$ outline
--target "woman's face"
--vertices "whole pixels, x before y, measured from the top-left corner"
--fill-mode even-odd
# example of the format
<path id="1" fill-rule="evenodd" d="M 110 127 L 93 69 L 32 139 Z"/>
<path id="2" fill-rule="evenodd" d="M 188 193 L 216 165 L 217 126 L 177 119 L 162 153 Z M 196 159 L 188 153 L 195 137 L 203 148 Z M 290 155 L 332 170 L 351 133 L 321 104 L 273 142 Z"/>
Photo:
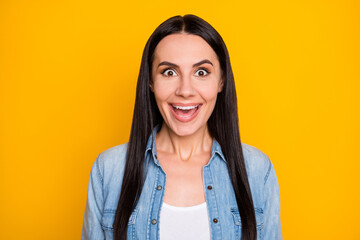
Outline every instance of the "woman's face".
<path id="1" fill-rule="evenodd" d="M 199 36 L 185 33 L 169 34 L 158 43 L 154 53 L 154 58 L 152 66 L 152 82 L 150 88 L 154 93 L 157 105 L 166 125 L 176 134 L 180 136 L 186 136 L 191 135 L 205 128 L 208 120 L 214 108 L 216 101 L 218 92 L 222 91 L 222 84 L 220 64 L 216 54 L 207 42 Z"/>

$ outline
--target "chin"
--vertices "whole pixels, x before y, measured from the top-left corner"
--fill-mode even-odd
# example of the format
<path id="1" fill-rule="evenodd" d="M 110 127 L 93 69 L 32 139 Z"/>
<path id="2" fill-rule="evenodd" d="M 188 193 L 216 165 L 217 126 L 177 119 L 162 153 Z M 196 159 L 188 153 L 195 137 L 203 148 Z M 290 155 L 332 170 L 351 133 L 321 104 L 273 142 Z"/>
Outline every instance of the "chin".
<path id="1" fill-rule="evenodd" d="M 195 123 L 191 124 L 192 123 L 188 123 L 184 125 L 182 124 L 171 124 L 171 126 L 168 126 L 171 130 L 173 132 L 177 135 L 182 137 L 189 136 L 190 136 L 198 132 L 200 130 L 207 126 L 196 126 Z"/>

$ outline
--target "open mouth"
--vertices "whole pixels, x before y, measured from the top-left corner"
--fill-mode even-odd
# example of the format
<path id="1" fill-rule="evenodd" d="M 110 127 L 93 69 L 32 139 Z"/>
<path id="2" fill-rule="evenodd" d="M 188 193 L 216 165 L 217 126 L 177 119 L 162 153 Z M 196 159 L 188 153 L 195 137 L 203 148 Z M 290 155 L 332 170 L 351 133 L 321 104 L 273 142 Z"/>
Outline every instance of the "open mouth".
<path id="1" fill-rule="evenodd" d="M 197 104 L 184 106 L 182 105 L 173 104 L 169 104 L 171 111 L 177 120 L 181 121 L 182 122 L 186 122 L 190 121 L 195 118 L 199 111 L 202 105 L 203 104 Z"/>

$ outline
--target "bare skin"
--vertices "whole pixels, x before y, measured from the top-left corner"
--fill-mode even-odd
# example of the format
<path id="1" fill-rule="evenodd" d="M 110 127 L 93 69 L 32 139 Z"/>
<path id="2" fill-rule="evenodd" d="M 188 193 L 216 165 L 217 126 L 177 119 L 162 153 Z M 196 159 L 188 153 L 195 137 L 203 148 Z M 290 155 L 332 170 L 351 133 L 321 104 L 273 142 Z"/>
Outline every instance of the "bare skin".
<path id="1" fill-rule="evenodd" d="M 211 154 L 211 149 L 212 139 L 209 134 L 206 125 L 195 134 L 187 137 L 178 137 L 164 124 L 161 130 L 157 135 L 157 153 L 159 161 L 166 174 L 166 181 L 164 202 L 171 205 L 184 207 L 196 205 L 205 202 L 205 196 L 203 182 L 202 169 L 209 161 Z"/>
<path id="2" fill-rule="evenodd" d="M 223 82 L 220 65 L 216 53 L 205 40 L 198 36 L 185 33 L 170 34 L 160 41 L 155 50 L 152 71 L 152 81 L 149 86 L 155 97 L 158 108 L 164 120 L 162 127 L 156 137 L 156 145 L 159 162 L 166 174 L 166 181 L 164 202 L 174 206 L 180 206 L 184 207 L 196 205 L 205 202 L 205 198 L 202 171 L 204 165 L 208 164 L 211 154 L 212 139 L 207 128 L 207 122 L 214 109 L 218 93 L 222 91 Z M 184 106 L 193 109 L 189 111 L 184 110 Z"/>

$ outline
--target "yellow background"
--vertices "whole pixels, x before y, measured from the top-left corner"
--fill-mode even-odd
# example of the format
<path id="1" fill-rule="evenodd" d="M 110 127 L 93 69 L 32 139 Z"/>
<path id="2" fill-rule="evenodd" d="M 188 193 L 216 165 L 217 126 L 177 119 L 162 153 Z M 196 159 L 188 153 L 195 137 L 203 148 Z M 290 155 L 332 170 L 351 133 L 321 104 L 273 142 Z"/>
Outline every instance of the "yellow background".
<path id="1" fill-rule="evenodd" d="M 163 21 L 174 15 L 190 13 L 201 16 L 218 30 L 228 46 L 237 86 L 241 137 L 243 142 L 257 147 L 268 155 L 274 164 L 280 185 L 281 199 L 281 216 L 284 239 L 360 239 L 359 217 L 360 213 L 360 155 L 359 151 L 360 137 L 360 1 L 303 0 L 293 1 L 282 0 L 244 1 L 94 1 L 73 0 L 61 1 L 2 1 L 0 3 L 0 224 L 0 239 L 80 239 L 90 169 L 98 154 L 104 150 L 127 141 L 131 124 L 136 82 L 143 48 L 152 31 Z"/>

